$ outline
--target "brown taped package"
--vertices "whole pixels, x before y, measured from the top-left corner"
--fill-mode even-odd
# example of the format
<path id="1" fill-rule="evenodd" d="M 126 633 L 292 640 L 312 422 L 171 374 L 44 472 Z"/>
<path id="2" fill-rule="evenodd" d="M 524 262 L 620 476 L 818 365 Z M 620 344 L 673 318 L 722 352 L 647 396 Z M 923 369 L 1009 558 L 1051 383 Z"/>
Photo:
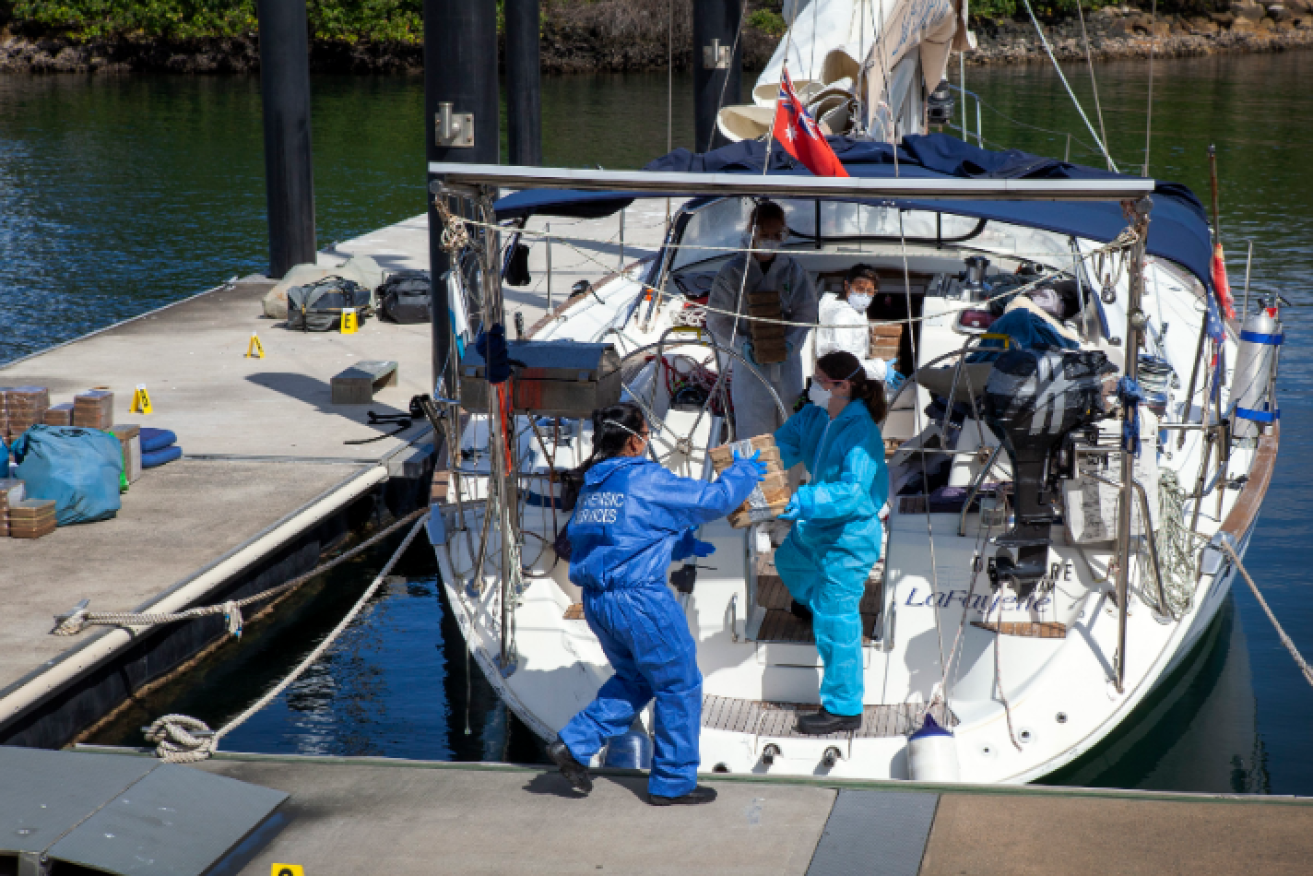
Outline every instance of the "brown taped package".
<path id="1" fill-rule="evenodd" d="M 6 430 L 9 437 L 16 438 L 32 426 L 42 422 L 46 411 L 49 407 L 49 393 L 45 387 L 31 386 L 0 388 L 0 406 L 5 409 L 7 423 Z"/>
<path id="2" fill-rule="evenodd" d="M 748 332 L 753 348 L 753 358 L 757 363 L 765 365 L 783 363 L 787 357 L 787 346 L 784 338 L 787 327 L 778 322 L 762 322 L 761 319 L 779 320 L 783 318 L 779 293 L 775 290 L 760 290 L 748 295 L 749 315 L 757 318 L 748 323 Z"/>
<path id="3" fill-rule="evenodd" d="M 875 359 L 886 360 L 899 356 L 904 327 L 903 323 L 877 323 L 870 326 L 870 358 Z"/>
<path id="4" fill-rule="evenodd" d="M 15 538 L 38 538 L 53 532 L 57 527 L 54 500 L 24 500 L 13 504 L 8 509 L 8 536 Z"/>
<path id="5" fill-rule="evenodd" d="M 711 449 L 712 465 L 718 473 L 733 465 L 734 450 L 738 450 L 741 456 L 750 456 L 759 451 L 759 460 L 767 465 L 767 474 L 746 502 L 728 516 L 732 528 L 740 529 L 778 517 L 790 500 L 791 494 L 787 474 L 783 469 L 780 452 L 771 435 L 763 435 Z"/>
<path id="6" fill-rule="evenodd" d="M 46 411 L 43 417 L 44 424 L 50 426 L 73 426 L 73 421 L 74 405 L 71 403 L 62 403 L 51 407 Z"/>
<path id="7" fill-rule="evenodd" d="M 114 392 L 106 390 L 89 390 L 74 396 L 73 425 L 78 427 L 108 430 L 113 424 L 113 410 Z"/>

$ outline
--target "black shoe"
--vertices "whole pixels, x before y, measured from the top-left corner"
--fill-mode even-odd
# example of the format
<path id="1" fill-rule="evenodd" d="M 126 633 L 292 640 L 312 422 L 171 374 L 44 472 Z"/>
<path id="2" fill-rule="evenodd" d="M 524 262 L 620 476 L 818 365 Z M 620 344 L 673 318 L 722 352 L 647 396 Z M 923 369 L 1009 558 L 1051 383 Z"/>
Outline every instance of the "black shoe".
<path id="1" fill-rule="evenodd" d="M 649 801 L 653 806 L 687 805 L 703 804 L 713 802 L 717 797 L 717 791 L 713 788 L 698 785 L 690 792 L 678 797 L 667 797 L 649 793 Z"/>
<path id="2" fill-rule="evenodd" d="M 566 745 L 558 739 L 548 746 L 547 753 L 551 760 L 559 767 L 562 774 L 571 785 L 575 789 L 586 795 L 592 791 L 592 781 L 586 766 L 576 760 Z"/>
<path id="3" fill-rule="evenodd" d="M 801 620 L 810 621 L 813 619 L 813 612 L 806 606 L 795 600 L 791 600 L 790 613 Z"/>
<path id="4" fill-rule="evenodd" d="M 796 731 L 805 735 L 822 735 L 839 732 L 854 731 L 860 729 L 862 722 L 862 716 L 841 716 L 830 713 L 822 706 L 817 713 L 799 714 L 796 721 Z"/>

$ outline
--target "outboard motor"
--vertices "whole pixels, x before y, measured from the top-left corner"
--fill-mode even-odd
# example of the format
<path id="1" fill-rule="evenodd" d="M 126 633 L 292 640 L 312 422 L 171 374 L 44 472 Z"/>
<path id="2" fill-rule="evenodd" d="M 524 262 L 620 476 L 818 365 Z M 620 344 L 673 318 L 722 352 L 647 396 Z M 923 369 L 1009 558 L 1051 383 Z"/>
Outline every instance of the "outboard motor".
<path id="1" fill-rule="evenodd" d="M 1007 582 L 1024 599 L 1046 575 L 1051 526 L 1057 521 L 1053 503 L 1057 495 L 1057 453 L 1071 434 L 1107 417 L 1102 376 L 1117 371 L 1101 351 L 1068 351 L 1013 348 L 998 357 L 984 391 L 984 416 L 1011 459 L 1014 478 L 1015 526 L 995 540 L 1000 547 L 1017 549 L 1016 560 L 1001 550 L 989 574 L 995 587 Z"/>

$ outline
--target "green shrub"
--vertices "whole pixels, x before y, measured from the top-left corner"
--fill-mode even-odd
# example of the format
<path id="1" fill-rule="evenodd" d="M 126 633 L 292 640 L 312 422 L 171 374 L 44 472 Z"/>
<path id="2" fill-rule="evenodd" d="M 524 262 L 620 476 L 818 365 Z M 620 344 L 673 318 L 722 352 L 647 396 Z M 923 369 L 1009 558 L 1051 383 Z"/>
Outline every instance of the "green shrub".
<path id="1" fill-rule="evenodd" d="M 748 14 L 746 20 L 747 26 L 758 30 L 772 37 L 780 37 L 786 32 L 787 25 L 780 13 L 764 9 L 757 9 Z"/>

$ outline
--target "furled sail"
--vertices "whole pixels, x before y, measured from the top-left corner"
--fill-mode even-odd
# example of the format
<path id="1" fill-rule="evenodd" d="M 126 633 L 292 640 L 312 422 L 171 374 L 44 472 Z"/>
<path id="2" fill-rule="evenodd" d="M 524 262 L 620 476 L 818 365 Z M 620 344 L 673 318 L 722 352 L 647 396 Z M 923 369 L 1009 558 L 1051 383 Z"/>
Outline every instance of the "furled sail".
<path id="1" fill-rule="evenodd" d="M 945 77 L 950 53 L 973 47 L 966 28 L 967 0 L 791 0 L 783 9 L 789 28 L 753 89 L 753 104 L 725 107 L 717 117 L 720 130 L 731 141 L 762 138 L 769 133 L 784 66 L 789 68 L 796 90 L 826 132 L 892 142 L 908 134 L 925 133 L 925 98 Z"/>

